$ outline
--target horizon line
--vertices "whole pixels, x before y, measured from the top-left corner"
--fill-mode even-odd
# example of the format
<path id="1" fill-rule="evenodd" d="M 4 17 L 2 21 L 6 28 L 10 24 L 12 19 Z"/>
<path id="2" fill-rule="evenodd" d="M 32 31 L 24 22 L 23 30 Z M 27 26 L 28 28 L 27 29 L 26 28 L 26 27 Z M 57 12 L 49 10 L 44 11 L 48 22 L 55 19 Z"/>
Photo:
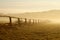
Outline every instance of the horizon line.
<path id="1" fill-rule="evenodd" d="M 34 11 L 28 12 L 30 11 L 21 12 L 17 12 L 14 14 L 18 13 L 22 13 L 20 14 L 25 13 L 30 13 L 39 12 L 43 12 L 54 11 L 59 11 L 60 9 L 51 9 L 49 10 L 44 10 L 38 11 Z M 15 12 L 4 13 L 5 12 L 0 12 L 1 13 L 8 14 L 13 13 Z"/>

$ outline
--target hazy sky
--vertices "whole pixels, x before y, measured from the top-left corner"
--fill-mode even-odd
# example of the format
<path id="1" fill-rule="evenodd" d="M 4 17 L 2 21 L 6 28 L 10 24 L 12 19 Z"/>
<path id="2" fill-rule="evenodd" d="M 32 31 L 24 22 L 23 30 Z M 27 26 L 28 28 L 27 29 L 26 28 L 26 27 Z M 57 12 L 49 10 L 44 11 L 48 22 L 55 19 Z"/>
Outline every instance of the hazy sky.
<path id="1" fill-rule="evenodd" d="M 56 9 L 60 9 L 60 0 L 0 0 L 0 12 L 9 13 L 14 13 L 27 12 L 34 12 L 38 11 L 41 12 L 39 11 L 51 10 Z"/>

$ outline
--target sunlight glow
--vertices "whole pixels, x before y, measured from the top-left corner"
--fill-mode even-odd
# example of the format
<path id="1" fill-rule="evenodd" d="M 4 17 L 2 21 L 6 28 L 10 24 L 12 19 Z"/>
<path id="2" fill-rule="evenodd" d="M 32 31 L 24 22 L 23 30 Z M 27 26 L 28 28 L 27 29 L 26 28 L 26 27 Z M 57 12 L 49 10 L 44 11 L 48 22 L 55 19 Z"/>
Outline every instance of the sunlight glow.
<path id="1" fill-rule="evenodd" d="M 52 23 L 60 23 L 60 19 L 51 19 Z"/>

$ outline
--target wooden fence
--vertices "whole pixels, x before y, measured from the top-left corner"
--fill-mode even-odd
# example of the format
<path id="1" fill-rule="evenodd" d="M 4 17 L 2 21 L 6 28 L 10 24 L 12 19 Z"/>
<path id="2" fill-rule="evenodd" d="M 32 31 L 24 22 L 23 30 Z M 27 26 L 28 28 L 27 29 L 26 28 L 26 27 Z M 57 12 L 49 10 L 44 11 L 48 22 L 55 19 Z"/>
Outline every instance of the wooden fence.
<path id="1" fill-rule="evenodd" d="M 21 20 L 22 19 L 24 20 L 24 23 L 34 23 L 32 24 L 37 23 L 41 22 L 40 21 L 39 19 L 32 19 L 22 18 L 16 17 L 8 16 L 0 16 L 1 17 L 5 17 L 9 18 L 9 24 L 12 25 L 12 18 L 18 19 L 17 22 L 18 20 L 18 24 L 20 24 Z M 27 22 L 27 20 L 28 20 L 28 21 Z"/>

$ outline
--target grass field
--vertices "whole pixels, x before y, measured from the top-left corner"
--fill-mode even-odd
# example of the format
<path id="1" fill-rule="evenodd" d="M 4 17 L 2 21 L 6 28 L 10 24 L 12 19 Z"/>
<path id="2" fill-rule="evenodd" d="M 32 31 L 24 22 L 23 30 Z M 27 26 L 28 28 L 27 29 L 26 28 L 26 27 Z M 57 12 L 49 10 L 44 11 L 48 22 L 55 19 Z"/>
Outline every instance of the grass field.
<path id="1" fill-rule="evenodd" d="M 14 25 L 10 26 L 8 25 L 4 25 L 0 24 L 0 40 L 60 40 L 60 25 L 58 24 L 46 24 L 41 23 L 37 24 L 26 24 Z"/>

